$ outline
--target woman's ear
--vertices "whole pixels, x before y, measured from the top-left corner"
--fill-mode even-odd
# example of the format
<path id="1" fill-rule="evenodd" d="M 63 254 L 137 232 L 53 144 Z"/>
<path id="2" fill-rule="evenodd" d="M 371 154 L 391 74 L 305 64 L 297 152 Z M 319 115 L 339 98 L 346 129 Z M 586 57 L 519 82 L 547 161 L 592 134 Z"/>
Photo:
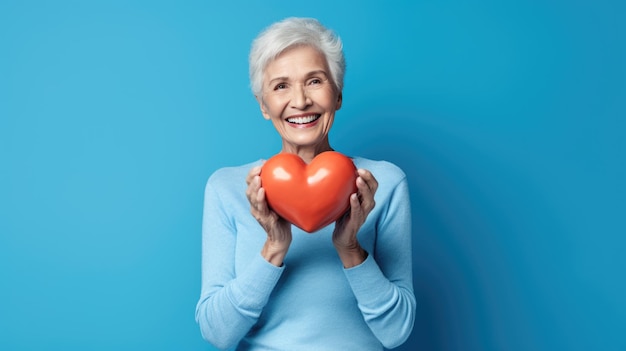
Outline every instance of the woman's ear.
<path id="1" fill-rule="evenodd" d="M 264 118 L 264 119 L 268 120 L 272 119 L 267 111 L 264 103 L 262 97 L 256 96 L 255 94 L 255 97 L 258 103 L 259 103 L 260 109 Z"/>
<path id="2" fill-rule="evenodd" d="M 336 110 L 339 110 L 341 108 L 342 104 L 342 92 L 339 92 L 336 105 Z"/>

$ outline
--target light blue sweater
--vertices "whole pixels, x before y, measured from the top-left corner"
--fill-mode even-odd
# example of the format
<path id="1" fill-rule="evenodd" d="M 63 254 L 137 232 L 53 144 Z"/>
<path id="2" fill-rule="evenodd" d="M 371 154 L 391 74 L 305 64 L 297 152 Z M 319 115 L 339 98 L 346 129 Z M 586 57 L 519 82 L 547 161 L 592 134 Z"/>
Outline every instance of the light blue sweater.
<path id="1" fill-rule="evenodd" d="M 407 181 L 403 172 L 392 163 L 353 158 L 356 167 L 372 171 L 379 184 L 375 197 L 376 205 L 358 234 L 359 243 L 369 254 L 363 264 L 345 270 L 331 241 L 334 223 L 310 235 L 292 225 L 293 239 L 282 267 L 276 267 L 265 260 L 260 254 L 267 235 L 250 213 L 250 206 L 245 194 L 246 187 L 245 178 L 251 168 L 262 163 L 257 162 L 237 167 L 222 168 L 211 176 L 206 185 L 203 217 L 202 272 L 202 285 L 201 294 L 196 310 L 196 318 L 204 338 L 219 349 L 256 350 L 344 350 L 379 350 L 396 347 L 407 339 L 413 327 L 416 304 L 412 285 L 411 230 L 410 206 Z"/>

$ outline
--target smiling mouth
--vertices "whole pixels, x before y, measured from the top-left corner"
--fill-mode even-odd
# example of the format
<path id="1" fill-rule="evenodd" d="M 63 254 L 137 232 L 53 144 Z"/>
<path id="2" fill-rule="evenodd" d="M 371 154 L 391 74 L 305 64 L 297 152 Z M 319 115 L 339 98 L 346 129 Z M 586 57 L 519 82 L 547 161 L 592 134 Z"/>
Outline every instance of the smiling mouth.
<path id="1" fill-rule="evenodd" d="M 289 123 L 301 125 L 313 123 L 321 117 L 321 114 L 317 114 L 313 115 L 287 118 L 286 121 Z"/>

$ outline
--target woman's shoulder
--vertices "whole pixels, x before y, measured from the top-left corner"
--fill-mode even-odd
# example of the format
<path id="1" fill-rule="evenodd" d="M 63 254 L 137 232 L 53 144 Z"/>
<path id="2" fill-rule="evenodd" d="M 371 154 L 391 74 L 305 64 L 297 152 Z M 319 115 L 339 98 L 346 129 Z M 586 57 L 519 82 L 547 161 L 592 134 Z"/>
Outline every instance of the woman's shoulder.
<path id="1" fill-rule="evenodd" d="M 370 171 L 375 178 L 378 184 L 378 187 L 376 193 L 376 201 L 381 204 L 388 202 L 391 196 L 398 196 L 401 198 L 408 196 L 407 187 L 402 187 L 403 184 L 408 186 L 408 181 L 405 173 L 400 167 L 390 161 L 380 160 L 373 160 L 360 157 L 353 157 L 353 161 L 356 167 Z M 400 192 L 395 190 L 400 189 Z"/>
<path id="2" fill-rule="evenodd" d="M 210 176 L 208 180 L 208 184 L 218 185 L 222 185 L 231 183 L 234 181 L 239 182 L 246 177 L 251 168 L 262 164 L 262 160 L 258 160 L 246 164 L 235 166 L 229 166 L 220 168 L 214 171 Z"/>
<path id="3" fill-rule="evenodd" d="M 389 182 L 394 180 L 399 181 L 406 178 L 404 171 L 399 167 L 393 163 L 388 161 L 382 160 L 374 160 L 361 157 L 352 157 L 354 163 L 357 168 L 365 169 L 369 171 L 378 179 L 387 179 Z"/>

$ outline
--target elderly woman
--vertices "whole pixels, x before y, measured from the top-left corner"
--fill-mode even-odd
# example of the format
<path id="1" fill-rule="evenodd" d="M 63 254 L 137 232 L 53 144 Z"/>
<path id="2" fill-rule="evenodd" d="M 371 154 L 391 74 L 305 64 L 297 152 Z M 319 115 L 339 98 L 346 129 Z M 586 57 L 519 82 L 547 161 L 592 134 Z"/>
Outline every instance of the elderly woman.
<path id="1" fill-rule="evenodd" d="M 203 217 L 202 290 L 195 314 L 204 338 L 220 349 L 257 350 L 377 350 L 396 347 L 405 341 L 413 328 L 415 301 L 412 284 L 410 207 L 406 177 L 402 171 L 391 163 L 352 157 L 357 170 L 356 193 L 349 198 L 350 210 L 336 222 L 310 235 L 284 220 L 268 206 L 260 176 L 262 161 L 218 170 L 208 179 Z M 342 105 L 342 92 L 345 63 L 340 39 L 314 19 L 290 18 L 271 25 L 254 40 L 249 58 L 251 86 L 264 118 L 272 123 L 282 139 L 282 153 L 298 154 L 307 164 L 318 154 L 331 150 L 328 135 L 336 113 Z"/>

